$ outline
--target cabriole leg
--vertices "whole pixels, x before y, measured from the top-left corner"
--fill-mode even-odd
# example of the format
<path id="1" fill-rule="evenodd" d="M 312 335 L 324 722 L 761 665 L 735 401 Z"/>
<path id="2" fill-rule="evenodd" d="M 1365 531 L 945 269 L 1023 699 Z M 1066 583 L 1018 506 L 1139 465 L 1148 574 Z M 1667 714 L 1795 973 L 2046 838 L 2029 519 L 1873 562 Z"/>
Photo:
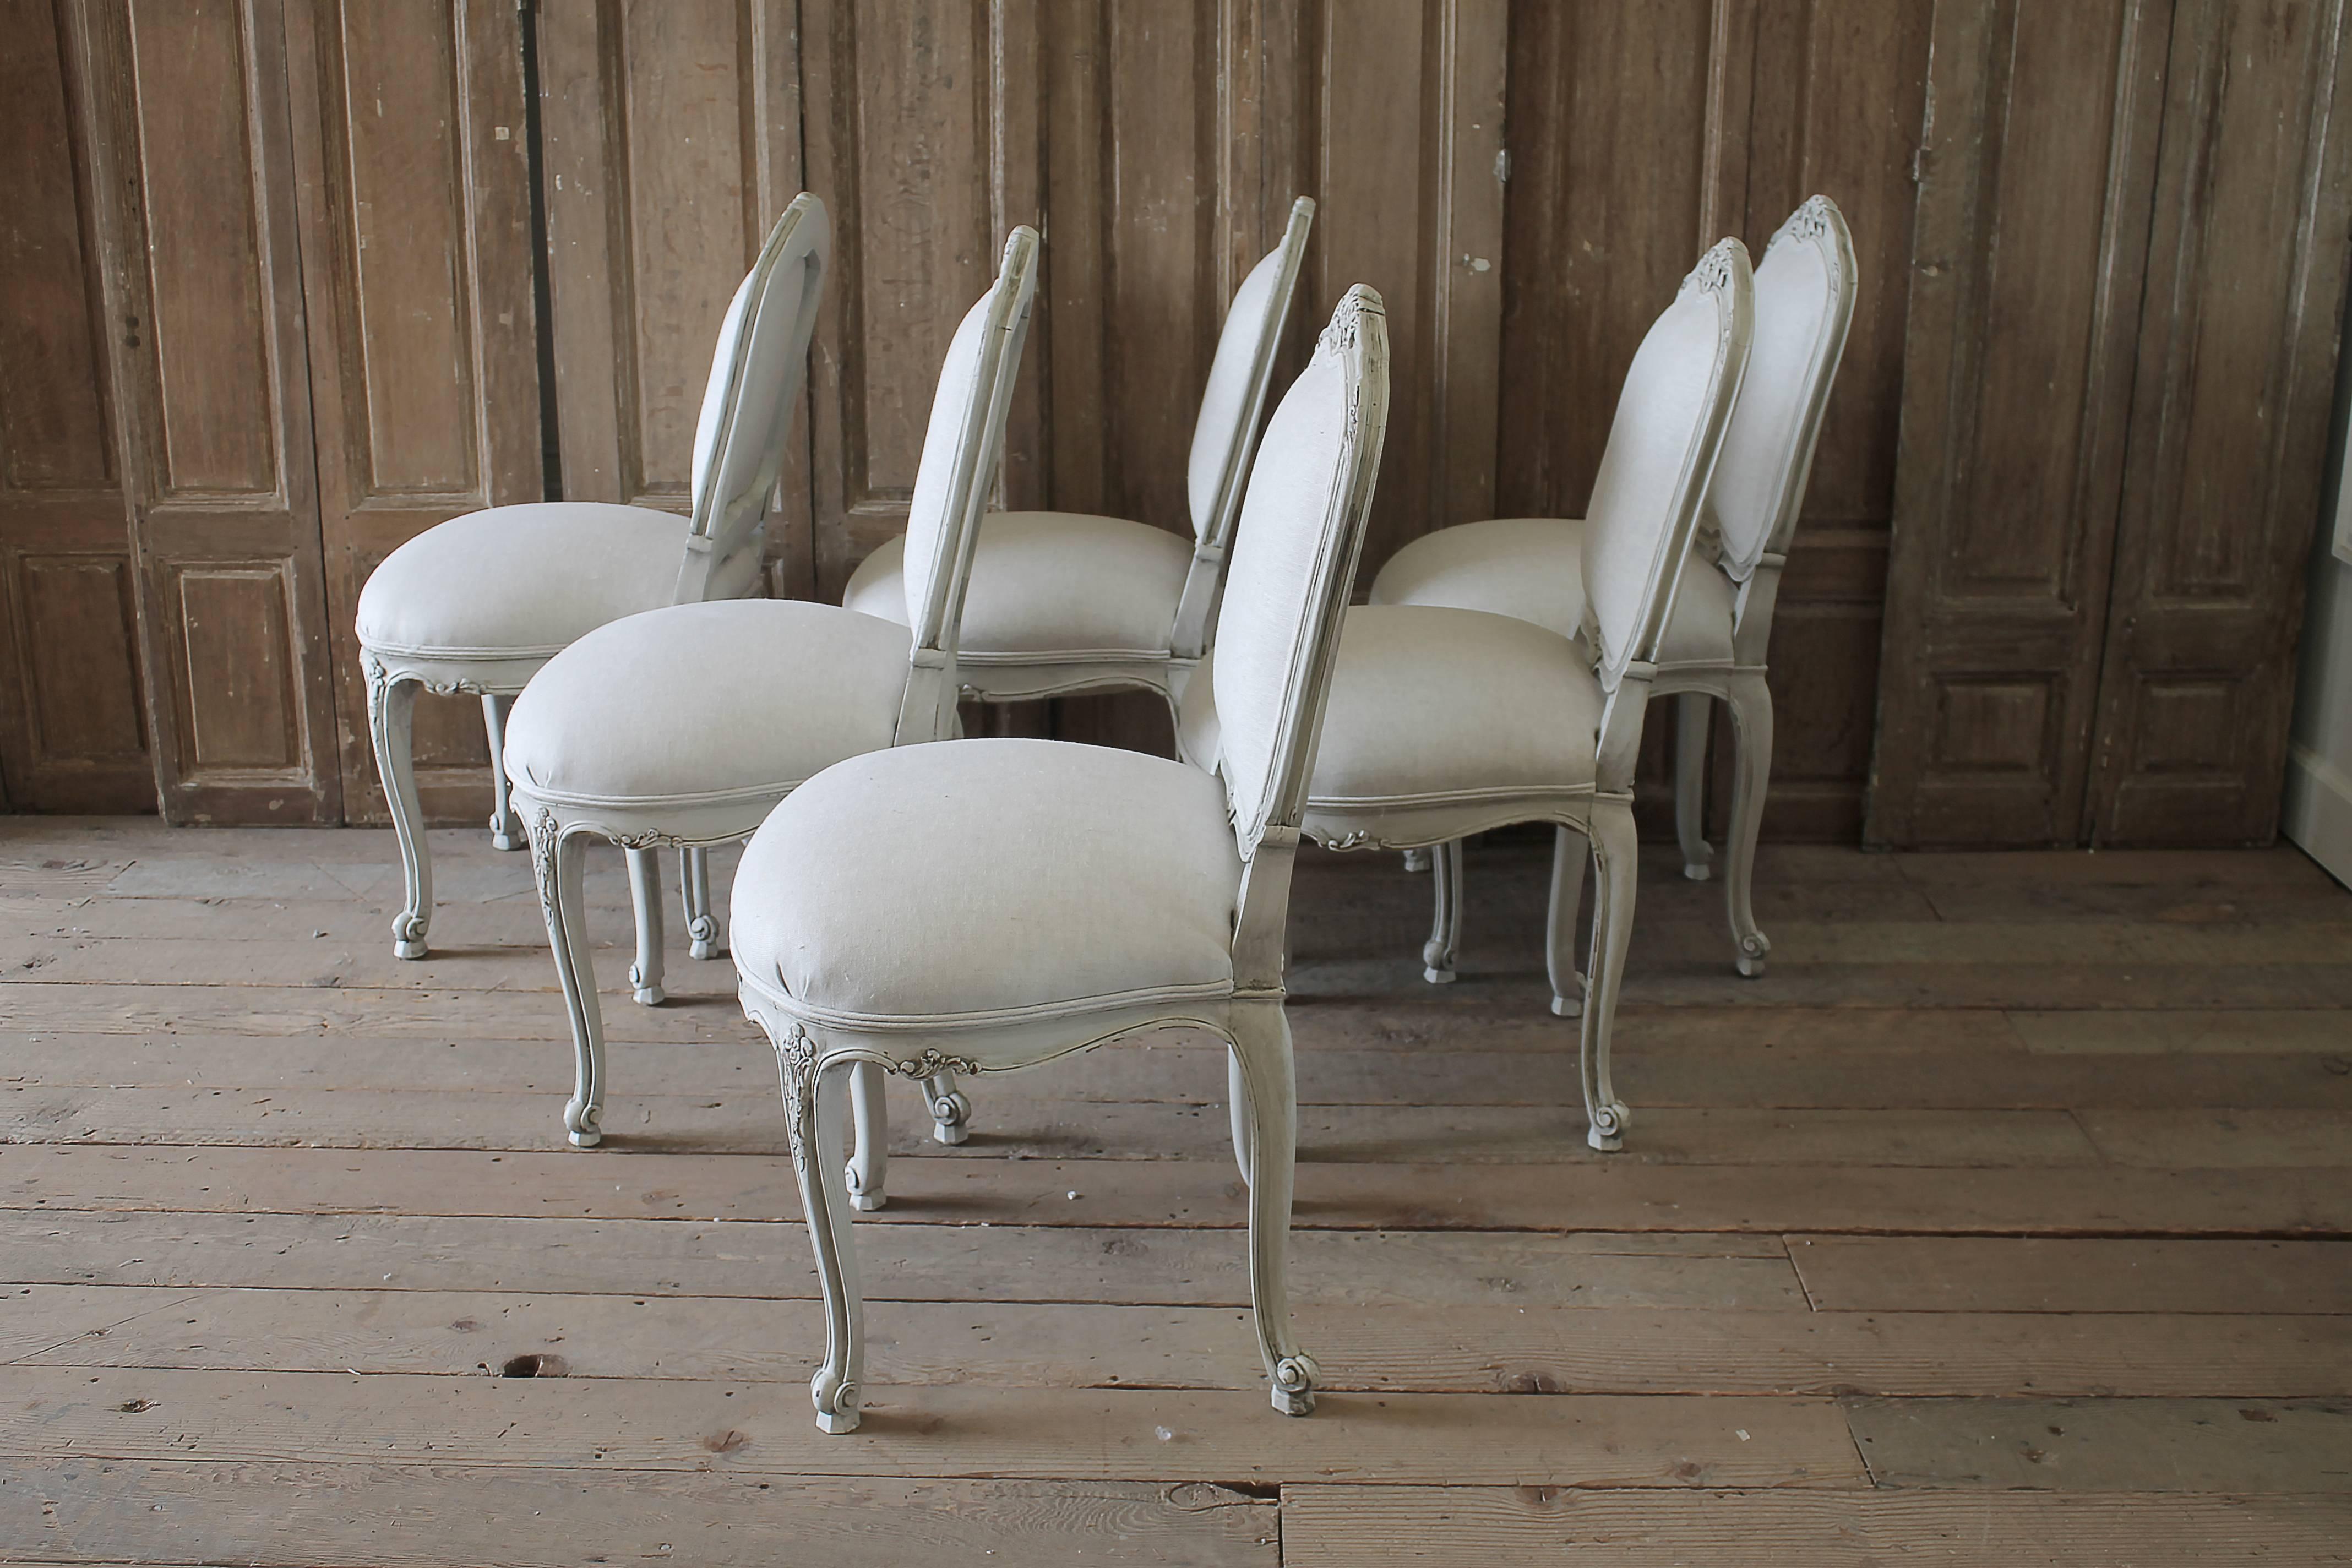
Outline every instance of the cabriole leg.
<path id="1" fill-rule="evenodd" d="M 1580 1039 L 1581 1079 L 1589 1122 L 1588 1143 L 1596 1150 L 1612 1152 L 1620 1149 L 1629 1113 L 1613 1090 L 1610 1058 L 1613 1020 L 1633 918 L 1638 843 L 1630 802 L 1601 800 L 1594 802 L 1590 835 L 1595 867 L 1596 893 L 1587 999 Z"/>
<path id="2" fill-rule="evenodd" d="M 420 960 L 427 955 L 427 931 L 433 907 L 431 868 L 421 805 L 415 782 L 413 758 L 413 720 L 417 684 L 391 678 L 373 655 L 365 659 L 371 740 L 402 858 L 404 882 L 404 907 L 393 922 L 395 957 L 404 960 Z"/>
<path id="3" fill-rule="evenodd" d="M 926 1078 L 924 1083 L 927 1104 L 933 1121 L 933 1137 L 940 1144 L 952 1146 L 963 1144 L 969 1137 L 971 1109 L 968 1097 L 958 1089 L 955 1075 L 950 1071 L 943 1071 Z"/>
<path id="4" fill-rule="evenodd" d="M 490 757 L 493 791 L 493 807 L 489 822 L 493 847 L 504 852 L 527 847 L 527 835 L 511 805 L 509 782 L 504 767 L 503 753 L 506 720 L 513 700 L 510 696 L 486 694 L 481 699 Z"/>
<path id="5" fill-rule="evenodd" d="M 834 1435 L 852 1431 L 859 1425 L 862 1371 L 862 1306 L 852 1234 L 850 1196 L 845 1181 L 846 1090 L 852 1075 L 848 1062 L 818 1065 L 801 1037 L 779 1050 L 784 1106 L 796 1176 L 809 1228 L 826 1313 L 827 1344 L 824 1363 L 812 1379 L 811 1391 L 819 1429 Z M 802 1047 L 805 1058 L 796 1062 L 790 1051 L 794 1043 Z"/>
<path id="6" fill-rule="evenodd" d="M 713 912 L 709 886 L 708 848 L 691 846 L 679 850 L 682 899 L 690 942 L 690 956 L 697 960 L 709 960 L 719 956 L 719 924 Z"/>
<path id="7" fill-rule="evenodd" d="M 1247 1128 L 1243 1139 L 1250 1151 L 1249 1228 L 1250 1273 L 1255 1321 L 1276 1411 L 1301 1416 L 1313 1411 L 1318 1370 L 1314 1359 L 1298 1347 L 1290 1320 L 1286 1277 L 1297 1137 L 1296 1090 L 1291 1037 L 1279 1003 L 1236 1004 L 1229 1018 L 1234 1056 L 1244 1082 Z"/>
<path id="8" fill-rule="evenodd" d="M 576 1067 L 575 1089 L 564 1114 L 569 1141 L 576 1147 L 590 1148 L 601 1143 L 601 1116 L 604 1098 L 604 1054 L 600 1011 L 584 920 L 584 839 L 562 835 L 552 816 L 542 812 L 533 822 L 530 837 L 544 917 L 575 1048 Z"/>
<path id="9" fill-rule="evenodd" d="M 1579 1017 L 1584 1012 L 1586 979 L 1576 971 L 1574 953 L 1576 931 L 1589 848 L 1583 835 L 1564 826 L 1557 827 L 1547 926 L 1547 965 L 1552 989 L 1551 1011 L 1560 1017 Z"/>
<path id="10" fill-rule="evenodd" d="M 636 929 L 637 952 L 629 975 L 636 1003 L 645 1005 L 657 1005 L 664 1002 L 664 930 L 659 858 L 654 849 L 629 848 L 625 852 Z"/>
<path id="11" fill-rule="evenodd" d="M 1733 676 L 1730 701 L 1736 747 L 1733 795 L 1726 885 L 1727 910 L 1738 953 L 1736 962 L 1739 973 L 1753 978 L 1764 975 L 1770 944 L 1757 925 L 1752 905 L 1754 858 L 1769 787 L 1774 742 L 1774 703 L 1762 671 L 1744 671 Z"/>
<path id="12" fill-rule="evenodd" d="M 1432 847 L 1433 903 L 1433 932 L 1423 950 L 1425 981 L 1433 984 L 1452 983 L 1455 978 L 1454 967 L 1462 927 L 1464 871 L 1462 841 L 1456 838 Z"/>
<path id="13" fill-rule="evenodd" d="M 887 1126 L 885 1070 L 878 1063 L 860 1061 L 849 1068 L 849 1096 L 854 1131 L 851 1154 L 845 1170 L 845 1189 L 851 1206 L 861 1213 L 880 1210 L 887 1201 Z"/>
<path id="14" fill-rule="evenodd" d="M 1685 879 L 1703 881 L 1710 879 L 1713 852 L 1705 838 L 1704 817 L 1705 763 L 1711 715 L 1711 700 L 1707 692 L 1687 691 L 1677 696 L 1675 756 L 1675 823 Z"/>

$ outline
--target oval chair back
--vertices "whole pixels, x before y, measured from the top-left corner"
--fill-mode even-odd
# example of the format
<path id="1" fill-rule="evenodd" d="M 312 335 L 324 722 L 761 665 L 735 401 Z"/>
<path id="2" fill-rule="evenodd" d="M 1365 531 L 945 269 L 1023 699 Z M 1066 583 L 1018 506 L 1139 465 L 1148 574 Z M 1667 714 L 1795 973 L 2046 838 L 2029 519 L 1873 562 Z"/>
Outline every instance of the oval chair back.
<path id="1" fill-rule="evenodd" d="M 757 580 L 768 510 L 785 458 L 793 406 L 801 395 L 831 250 L 830 219 L 820 199 L 804 191 L 793 198 L 772 229 L 722 319 L 697 427 L 691 479 L 691 525 L 675 602 L 687 603 L 743 595 Z"/>

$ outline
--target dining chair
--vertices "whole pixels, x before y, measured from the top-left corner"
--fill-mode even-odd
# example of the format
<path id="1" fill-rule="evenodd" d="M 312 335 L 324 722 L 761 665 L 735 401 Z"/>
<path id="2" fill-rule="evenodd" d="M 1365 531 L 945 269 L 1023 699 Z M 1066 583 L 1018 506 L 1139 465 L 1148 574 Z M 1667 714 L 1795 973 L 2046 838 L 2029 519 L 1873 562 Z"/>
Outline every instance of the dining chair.
<path id="1" fill-rule="evenodd" d="M 1134 521 L 1056 511 L 996 512 L 982 520 L 957 658 L 966 695 L 998 703 L 1118 689 L 1154 691 L 1174 710 L 1177 691 L 1208 644 L 1218 591 L 1273 366 L 1316 208 L 1311 199 L 1295 200 L 1282 239 L 1244 279 L 1225 316 L 1193 428 L 1185 479 L 1192 538 Z M 844 593 L 845 606 L 896 618 L 905 542 L 898 539 L 877 548 L 854 573 Z"/>
<path id="2" fill-rule="evenodd" d="M 1001 462 L 1003 427 L 1035 290 L 1038 236 L 1024 226 L 1008 237 L 998 278 L 955 330 L 940 374 L 908 511 L 915 569 L 906 576 L 905 624 L 811 601 L 742 599 L 683 604 L 631 616 L 590 632 L 548 662 L 516 700 L 507 731 L 505 759 L 519 808 L 528 818 L 541 902 L 577 1056 L 577 1085 L 564 1114 L 571 1142 L 585 1148 L 602 1142 L 605 1043 L 582 902 L 584 849 L 591 836 L 633 848 L 703 847 L 749 837 L 779 801 L 831 764 L 856 754 L 945 738 L 955 724 L 954 638 L 974 526 Z M 879 1138 L 860 1143 L 860 1163 L 881 1158 Z M 746 328 L 756 336 L 772 328 L 763 310 Z"/>
<path id="3" fill-rule="evenodd" d="M 1284 930 L 1301 810 L 1339 622 L 1354 574 L 1386 426 L 1388 345 L 1380 296 L 1360 285 L 1342 299 L 1305 371 L 1279 404 L 1246 490 L 1221 615 L 1227 716 L 1217 773 L 1139 752 L 1048 740 L 992 738 L 877 752 L 830 767 L 778 805 L 746 849 L 734 883 L 732 950 L 744 1008 L 776 1047 L 791 1146 L 826 1308 L 827 1352 L 811 1386 L 820 1428 L 846 1433 L 860 1423 L 864 1324 L 843 1154 L 845 1101 L 869 1070 L 924 1079 L 946 1068 L 968 1075 L 1012 1071 L 1160 1029 L 1201 1029 L 1226 1040 L 1244 1094 L 1255 1167 L 1249 1199 L 1249 1268 L 1257 1337 L 1276 1410 L 1300 1415 L 1313 1408 L 1318 1369 L 1291 1331 L 1284 1280 L 1296 1141 L 1296 1092 L 1283 980 Z M 861 1142 L 877 1131 L 879 1095 L 857 1128 Z"/>
<path id="4" fill-rule="evenodd" d="M 723 315 L 695 436 L 688 517 L 642 506 L 565 500 L 497 507 L 445 521 L 399 546 L 368 577 L 356 613 L 373 746 L 399 845 L 404 877 L 404 906 L 393 922 L 395 955 L 424 959 L 434 903 L 430 856 L 413 767 L 413 715 L 417 690 L 479 695 L 488 736 L 493 786 L 492 844 L 506 850 L 524 843 L 502 756 L 512 700 L 553 657 L 594 628 L 656 606 L 742 596 L 759 584 L 766 514 L 801 384 L 830 253 L 829 218 L 820 199 L 803 191 L 786 206 Z M 639 938 L 632 987 L 642 1004 L 663 1001 L 659 871 L 653 850 L 633 848 L 627 857 Z M 680 857 L 684 907 L 695 958 L 716 957 L 718 927 L 710 904 L 705 850 L 694 848 Z"/>
<path id="5" fill-rule="evenodd" d="M 1707 880 L 1713 854 L 1703 834 L 1704 762 L 1713 700 L 1725 702 L 1733 721 L 1734 767 L 1724 884 L 1738 973 L 1763 975 L 1770 946 L 1752 911 L 1753 865 L 1773 757 L 1773 705 L 1767 679 L 1767 655 L 1780 578 L 1803 502 L 1819 433 L 1854 309 L 1857 272 L 1849 228 L 1833 200 L 1819 194 L 1803 203 L 1773 237 L 1754 273 L 1755 344 L 1703 514 L 1698 542 L 1675 598 L 1651 696 L 1677 694 L 1675 815 L 1687 879 Z M 1585 603 L 1580 570 L 1584 521 L 1510 518 L 1436 530 L 1401 549 L 1374 578 L 1370 602 L 1490 610 L 1570 634 L 1582 623 Z M 1458 847 L 1436 854 L 1436 928 L 1428 946 L 1426 978 L 1451 980 L 1465 898 Z"/>
<path id="6" fill-rule="evenodd" d="M 1592 1148 L 1619 1149 L 1628 1113 L 1614 1091 L 1609 1060 L 1615 1003 L 1633 914 L 1636 837 L 1631 804 L 1644 703 L 1665 649 L 1674 596 L 1751 346 L 1752 280 L 1744 246 L 1727 238 L 1706 254 L 1646 334 L 1629 368 L 1594 483 L 1580 553 L 1587 615 L 1573 637 L 1518 617 L 1447 606 L 1370 604 L 1347 613 L 1301 827 L 1307 838 L 1339 851 L 1441 846 L 1441 864 L 1466 835 L 1529 821 L 1559 826 L 1546 948 L 1556 1010 L 1563 1011 L 1574 980 L 1573 919 L 1559 918 L 1578 873 L 1573 835 L 1585 839 L 1597 869 L 1590 1006 L 1582 1006 L 1581 1080 Z M 1226 749 L 1232 719 L 1221 661 L 1213 656 L 1188 685 L 1178 738 L 1186 756 L 1202 763 Z"/>

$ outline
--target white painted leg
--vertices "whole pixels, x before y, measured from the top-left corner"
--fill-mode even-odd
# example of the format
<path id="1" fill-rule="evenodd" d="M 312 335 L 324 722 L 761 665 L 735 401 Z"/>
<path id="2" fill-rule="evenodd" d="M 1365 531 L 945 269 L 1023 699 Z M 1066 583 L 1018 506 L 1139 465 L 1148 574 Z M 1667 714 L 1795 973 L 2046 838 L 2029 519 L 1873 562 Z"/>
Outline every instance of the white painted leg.
<path id="1" fill-rule="evenodd" d="M 505 852 L 527 847 L 528 835 L 511 806 L 509 783 L 504 768 L 503 753 L 506 720 L 513 700 L 510 696 L 485 694 L 481 700 L 489 750 L 494 798 L 489 825 L 493 847 Z"/>
<path id="2" fill-rule="evenodd" d="M 846 1062 L 817 1067 L 803 1037 L 788 1041 L 779 1052 L 784 1107 L 796 1175 L 812 1241 L 826 1315 L 827 1342 L 824 1361 L 811 1381 L 817 1426 L 831 1435 L 854 1431 L 859 1424 L 862 1370 L 862 1306 L 852 1233 L 850 1195 L 845 1184 L 846 1091 L 853 1072 Z M 796 1044 L 809 1058 L 796 1062 L 790 1051 Z"/>
<path id="3" fill-rule="evenodd" d="M 940 1144 L 950 1146 L 961 1145 L 968 1140 L 971 1112 L 971 1101 L 957 1087 L 955 1076 L 950 1070 L 929 1076 L 924 1080 L 927 1103 L 933 1121 L 933 1137 Z"/>
<path id="4" fill-rule="evenodd" d="M 1457 839 L 1433 847 L 1433 922 L 1432 935 L 1423 947 L 1424 980 L 1433 984 L 1452 983 L 1455 978 L 1454 968 L 1461 931 L 1464 876 L 1462 841 Z"/>
<path id="5" fill-rule="evenodd" d="M 1675 753 L 1675 824 L 1686 879 L 1700 881 L 1710 879 L 1713 853 L 1705 837 L 1704 814 L 1706 758 L 1711 717 L 1711 698 L 1706 692 L 1687 691 L 1677 696 Z"/>
<path id="6" fill-rule="evenodd" d="M 1594 802 L 1591 837 L 1595 867 L 1596 891 L 1587 997 L 1580 1040 L 1581 1079 L 1589 1122 L 1588 1144 L 1604 1152 L 1618 1150 L 1630 1115 L 1613 1089 L 1610 1058 L 1613 1020 L 1633 918 L 1638 841 L 1630 802 L 1602 800 Z"/>
<path id="7" fill-rule="evenodd" d="M 666 1000 L 664 989 L 664 921 L 660 880 L 660 862 L 656 850 L 630 848 L 625 851 L 636 930 L 636 957 L 629 974 L 635 1002 L 644 1005 L 658 1005 Z"/>
<path id="8" fill-rule="evenodd" d="M 1229 1116 L 1236 1163 L 1244 1184 L 1251 1181 L 1252 1133 L 1245 1074 L 1237 1049 L 1228 1052 L 1228 1081 Z"/>
<path id="9" fill-rule="evenodd" d="M 719 924 L 713 912 L 709 887 L 708 849 L 693 846 L 679 850 L 682 899 L 690 942 L 690 956 L 697 960 L 710 960 L 719 956 Z"/>
<path id="10" fill-rule="evenodd" d="M 1250 1275 L 1255 1325 L 1275 1408 L 1285 1415 L 1305 1415 L 1314 1409 L 1318 1363 L 1297 1345 L 1290 1319 L 1286 1278 L 1297 1140 L 1296 1089 L 1291 1037 L 1280 1003 L 1237 1005 L 1232 1011 L 1233 1053 L 1244 1082 L 1248 1127 L 1244 1138 L 1250 1151 L 1249 1232 Z"/>
<path id="11" fill-rule="evenodd" d="M 1769 787 L 1774 742 L 1774 709 L 1764 672 L 1744 671 L 1733 676 L 1730 702 L 1736 742 L 1735 772 L 1726 883 L 1727 914 L 1738 953 L 1736 962 L 1739 973 L 1753 978 L 1765 974 L 1770 943 L 1758 927 L 1751 903 L 1755 852 Z"/>
<path id="12" fill-rule="evenodd" d="M 532 824 L 530 836 L 541 904 L 575 1048 L 576 1067 L 575 1089 L 564 1112 L 569 1141 L 576 1147 L 590 1148 L 601 1143 L 601 1116 L 604 1098 L 604 1054 L 600 1012 L 584 919 L 584 841 L 577 836 L 562 837 L 551 815 L 542 813 Z"/>
<path id="13" fill-rule="evenodd" d="M 1430 850 L 1426 847 L 1414 847 L 1402 850 L 1403 867 L 1408 873 L 1426 873 L 1432 868 L 1433 858 Z"/>
<path id="14" fill-rule="evenodd" d="M 371 655 L 364 659 L 372 743 L 399 846 L 404 881 L 404 907 L 394 921 L 394 956 L 406 961 L 425 958 L 433 898 L 429 851 L 413 766 L 413 716 L 417 686 L 414 681 L 390 679 L 380 661 Z"/>
<path id="15" fill-rule="evenodd" d="M 887 1130 L 885 1068 L 874 1062 L 857 1062 L 849 1068 L 849 1096 L 854 1130 L 853 1151 L 845 1170 L 845 1189 L 851 1206 L 861 1213 L 880 1210 L 887 1201 Z"/>
<path id="16" fill-rule="evenodd" d="M 1551 1010 L 1560 1017 L 1579 1017 L 1584 1010 L 1587 981 L 1576 971 L 1574 954 L 1577 924 L 1589 848 L 1583 835 L 1564 826 L 1557 827 L 1546 938 L 1548 971 L 1552 989 Z"/>

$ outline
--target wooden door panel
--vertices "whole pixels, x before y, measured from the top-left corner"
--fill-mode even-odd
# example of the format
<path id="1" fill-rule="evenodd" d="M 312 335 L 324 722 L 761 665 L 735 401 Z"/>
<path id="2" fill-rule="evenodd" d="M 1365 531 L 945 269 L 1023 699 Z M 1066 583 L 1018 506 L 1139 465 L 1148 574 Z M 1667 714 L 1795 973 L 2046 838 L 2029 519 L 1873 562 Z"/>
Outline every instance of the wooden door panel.
<path id="1" fill-rule="evenodd" d="M 358 596 L 373 567 L 400 545 L 437 522 L 487 507 L 541 499 L 543 492 L 527 129 L 519 16 L 507 6 L 322 2 L 289 13 L 295 161 L 300 185 L 304 289 L 345 814 L 354 822 L 388 819 L 367 727 L 364 679 L 353 628 Z M 489 811 L 488 757 L 477 699 L 425 696 L 417 709 L 418 784 L 430 820 L 480 821 Z M 520 574 L 536 563 L 501 563 Z"/>
<path id="2" fill-rule="evenodd" d="M 1943 0 L 1936 11 L 1934 106 L 1924 153 L 1903 374 L 1902 468 L 1897 477 L 1870 837 L 1897 845 L 2011 845 L 2074 842 L 2087 773 L 2087 744 L 2119 489 L 2170 7 L 2154 0 L 2044 6 L 1995 0 Z"/>
<path id="3" fill-rule="evenodd" d="M 153 811 L 156 793 L 142 702 L 130 546 L 115 448 L 117 433 L 89 152 L 107 95 L 85 72 L 68 0 L 0 0 L 0 809 L 96 812 Z"/>
<path id="4" fill-rule="evenodd" d="M 139 0 L 88 7 L 92 76 L 120 85 L 124 117 L 95 141 L 110 309 L 126 329 L 110 345 L 124 396 L 122 460 L 136 548 L 145 693 L 164 814 L 174 822 L 334 822 L 341 817 L 341 779 L 332 756 L 332 709 L 297 241 L 283 11 L 273 0 L 205 7 Z"/>
<path id="5" fill-rule="evenodd" d="M 2292 699 L 2304 568 L 2320 495 L 2352 216 L 2352 137 L 2344 123 L 2352 68 L 2344 55 L 2343 0 L 2284 0 L 2260 5 L 2180 0 L 2171 45 L 2168 91 L 2114 579 L 2098 700 L 2095 773 L 2084 818 L 2093 843 L 2124 845 L 2267 844 L 2275 834 Z"/>
<path id="6" fill-rule="evenodd" d="M 553 0 L 537 11 L 536 36 L 541 93 L 556 411 L 565 497 L 639 504 L 683 513 L 688 509 L 693 436 L 721 316 L 772 225 L 803 185 L 800 43 L 793 5 L 783 0 L 675 0 L 656 5 L 607 0 Z M 815 589 L 810 519 L 809 416 L 795 420 L 766 545 L 773 592 L 805 597 Z M 818 190 L 834 210 L 836 253 L 827 295 L 838 289 L 843 216 L 832 189 Z"/>

